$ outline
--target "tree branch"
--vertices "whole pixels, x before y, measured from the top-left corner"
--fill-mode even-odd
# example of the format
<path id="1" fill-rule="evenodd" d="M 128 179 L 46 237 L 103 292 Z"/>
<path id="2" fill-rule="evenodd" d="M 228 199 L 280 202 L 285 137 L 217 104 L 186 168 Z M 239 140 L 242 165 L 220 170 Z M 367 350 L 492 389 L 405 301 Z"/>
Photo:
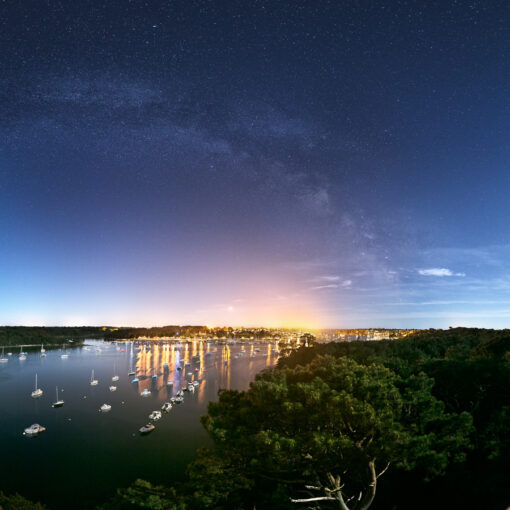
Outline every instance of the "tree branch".
<path id="1" fill-rule="evenodd" d="M 337 499 L 336 498 L 329 496 L 320 496 L 322 497 L 318 497 L 303 499 L 292 499 L 291 497 L 290 501 L 293 503 L 304 503 L 316 501 L 326 501 L 324 500 L 334 501 Z"/>

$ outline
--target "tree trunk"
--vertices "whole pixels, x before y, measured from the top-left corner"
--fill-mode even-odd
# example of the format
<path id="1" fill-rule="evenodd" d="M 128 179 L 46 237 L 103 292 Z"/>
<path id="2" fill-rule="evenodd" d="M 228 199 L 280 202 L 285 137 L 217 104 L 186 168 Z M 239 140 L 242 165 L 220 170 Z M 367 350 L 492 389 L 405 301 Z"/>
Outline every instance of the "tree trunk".
<path id="1" fill-rule="evenodd" d="M 370 482 L 367 491 L 363 497 L 359 505 L 355 510 L 368 510 L 372 503 L 375 497 L 376 492 L 377 476 L 375 468 L 375 460 L 371 460 L 368 464 L 369 471 L 370 475 Z"/>

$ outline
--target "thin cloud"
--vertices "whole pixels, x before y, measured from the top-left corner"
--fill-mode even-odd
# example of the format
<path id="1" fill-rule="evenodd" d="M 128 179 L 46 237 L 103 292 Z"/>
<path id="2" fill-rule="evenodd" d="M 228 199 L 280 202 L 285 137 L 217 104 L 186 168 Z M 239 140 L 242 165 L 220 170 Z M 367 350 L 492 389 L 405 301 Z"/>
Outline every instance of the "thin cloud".
<path id="1" fill-rule="evenodd" d="M 463 277 L 467 275 L 464 273 L 455 273 L 449 269 L 445 268 L 431 268 L 429 269 L 419 269 L 418 272 L 420 275 L 427 276 L 437 276 L 435 277 L 454 276 Z"/>
<path id="2" fill-rule="evenodd" d="M 326 285 L 322 285 L 309 288 L 311 289 L 309 290 L 318 290 L 334 288 L 338 288 L 338 285 L 336 284 L 330 284 Z"/>

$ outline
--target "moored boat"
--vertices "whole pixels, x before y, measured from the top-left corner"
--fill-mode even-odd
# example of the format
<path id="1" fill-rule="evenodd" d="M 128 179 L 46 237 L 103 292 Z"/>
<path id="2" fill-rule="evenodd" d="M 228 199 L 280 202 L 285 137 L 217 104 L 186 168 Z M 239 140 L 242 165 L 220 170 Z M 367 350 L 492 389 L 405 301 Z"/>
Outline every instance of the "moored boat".
<path id="1" fill-rule="evenodd" d="M 161 419 L 162 416 L 161 411 L 156 411 L 158 410 L 154 411 L 149 415 L 149 419 L 153 420 L 157 420 Z"/>
<path id="2" fill-rule="evenodd" d="M 140 428 L 139 431 L 142 434 L 147 434 L 151 432 L 155 429 L 155 427 L 152 423 L 148 423 Z"/>
<path id="3" fill-rule="evenodd" d="M 52 407 L 57 408 L 57 407 L 61 407 L 64 405 L 64 401 L 60 399 L 59 401 L 58 392 L 58 387 L 56 387 L 56 400 L 52 405 Z"/>
<path id="4" fill-rule="evenodd" d="M 46 428 L 38 424 L 32 424 L 31 426 L 24 429 L 24 433 L 22 434 L 29 436 L 35 436 L 45 431 L 47 429 Z"/>
<path id="5" fill-rule="evenodd" d="M 37 387 L 37 374 L 35 374 L 35 388 L 31 395 L 34 398 L 40 398 L 43 394 L 43 390 Z"/>

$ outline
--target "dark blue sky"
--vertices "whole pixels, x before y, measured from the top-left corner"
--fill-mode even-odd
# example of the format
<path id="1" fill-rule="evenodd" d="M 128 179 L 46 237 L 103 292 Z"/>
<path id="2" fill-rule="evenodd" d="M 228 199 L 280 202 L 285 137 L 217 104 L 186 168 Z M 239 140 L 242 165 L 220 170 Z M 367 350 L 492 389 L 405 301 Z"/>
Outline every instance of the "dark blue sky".
<path id="1" fill-rule="evenodd" d="M 243 1 L 73 2 L 40 0 L 5 3 L 0 7 L 0 318 L 1 324 L 147 324 L 188 323 L 267 325 L 430 327 L 457 325 L 509 326 L 510 320 L 509 132 L 510 6 L 507 2 L 449 1 Z"/>

